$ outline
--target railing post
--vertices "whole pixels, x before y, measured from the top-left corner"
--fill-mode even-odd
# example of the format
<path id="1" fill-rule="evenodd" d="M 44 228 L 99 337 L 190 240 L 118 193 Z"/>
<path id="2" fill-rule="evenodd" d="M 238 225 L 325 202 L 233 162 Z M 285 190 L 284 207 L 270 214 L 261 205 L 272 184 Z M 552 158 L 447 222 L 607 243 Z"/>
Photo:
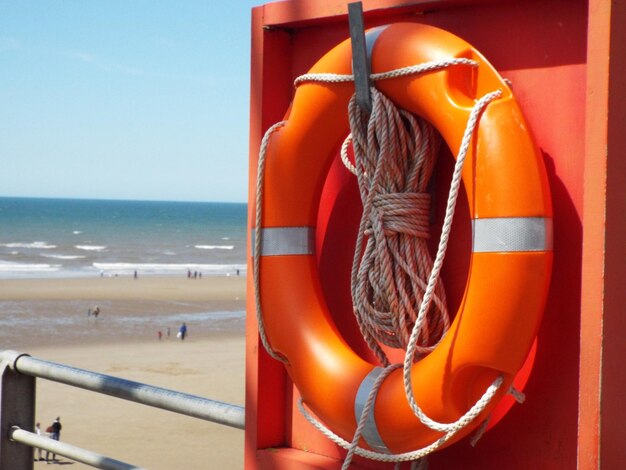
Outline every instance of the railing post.
<path id="1" fill-rule="evenodd" d="M 14 426 L 33 431 L 35 416 L 35 378 L 19 374 L 14 368 L 15 361 L 22 354 L 4 351 L 0 363 L 0 470 L 33 470 L 33 451 L 31 447 L 10 441 L 10 429 Z"/>

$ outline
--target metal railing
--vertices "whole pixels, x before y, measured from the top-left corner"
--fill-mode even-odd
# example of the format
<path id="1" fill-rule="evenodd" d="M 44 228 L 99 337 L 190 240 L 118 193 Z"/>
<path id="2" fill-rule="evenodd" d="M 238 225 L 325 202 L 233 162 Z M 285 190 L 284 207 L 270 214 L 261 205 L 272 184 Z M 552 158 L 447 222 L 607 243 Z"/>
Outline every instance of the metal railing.
<path id="1" fill-rule="evenodd" d="M 14 425 L 9 432 L 9 439 L 14 442 L 24 444 L 31 447 L 37 447 L 47 451 L 67 457 L 77 462 L 83 463 L 98 468 L 112 470 L 144 470 L 139 467 L 104 456 L 91 451 L 87 450 L 48 438 L 22 429 Z"/>
<path id="2" fill-rule="evenodd" d="M 40 378 L 96 392 L 240 429 L 245 429 L 245 412 L 244 407 L 128 380 L 39 359 L 15 351 L 4 350 L 0 354 L 0 470 L 33 470 L 33 447 L 37 447 L 94 467 L 107 470 L 121 470 L 140 469 L 138 467 L 83 449 L 29 432 L 33 428 L 35 409 L 35 379 Z"/>

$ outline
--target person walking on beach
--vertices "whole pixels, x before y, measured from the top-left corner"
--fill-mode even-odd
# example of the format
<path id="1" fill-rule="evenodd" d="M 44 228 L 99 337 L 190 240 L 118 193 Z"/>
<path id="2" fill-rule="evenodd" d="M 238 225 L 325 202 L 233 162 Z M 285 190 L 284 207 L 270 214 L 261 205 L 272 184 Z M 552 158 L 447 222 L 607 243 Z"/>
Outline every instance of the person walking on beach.
<path id="1" fill-rule="evenodd" d="M 39 421 L 37 422 L 35 426 L 35 433 L 40 436 L 42 434 Z M 37 452 L 38 456 L 37 461 L 43 461 L 42 453 L 42 449 L 41 448 L 37 448 Z"/>
<path id="2" fill-rule="evenodd" d="M 100 311 L 99 306 L 97 305 L 93 308 L 92 315 L 96 318 L 98 318 Z"/>
<path id="3" fill-rule="evenodd" d="M 178 335 L 177 335 L 181 341 L 184 341 L 186 336 L 187 336 L 187 328 L 186 323 L 183 322 L 179 329 Z"/>
<path id="4" fill-rule="evenodd" d="M 60 437 L 60 433 L 62 428 L 60 421 L 60 417 L 57 417 L 53 423 L 45 430 L 50 434 L 50 438 L 54 440 L 59 441 Z M 50 451 L 46 451 L 46 462 L 48 463 L 50 462 L 49 457 Z M 56 461 L 56 454 L 52 452 L 52 461 Z"/>

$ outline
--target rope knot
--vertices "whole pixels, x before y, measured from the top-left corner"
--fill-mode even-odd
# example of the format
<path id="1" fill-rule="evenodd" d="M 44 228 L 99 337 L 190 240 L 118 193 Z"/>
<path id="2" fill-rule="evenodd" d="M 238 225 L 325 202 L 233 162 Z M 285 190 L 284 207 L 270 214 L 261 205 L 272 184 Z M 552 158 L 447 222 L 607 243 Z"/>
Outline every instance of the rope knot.
<path id="1" fill-rule="evenodd" d="M 401 192 L 399 193 L 379 193 L 374 196 L 372 202 L 372 217 L 379 219 L 385 236 L 391 236 L 395 234 L 402 234 L 423 239 L 428 239 L 430 235 L 429 231 L 430 205 L 430 194 L 419 192 Z"/>

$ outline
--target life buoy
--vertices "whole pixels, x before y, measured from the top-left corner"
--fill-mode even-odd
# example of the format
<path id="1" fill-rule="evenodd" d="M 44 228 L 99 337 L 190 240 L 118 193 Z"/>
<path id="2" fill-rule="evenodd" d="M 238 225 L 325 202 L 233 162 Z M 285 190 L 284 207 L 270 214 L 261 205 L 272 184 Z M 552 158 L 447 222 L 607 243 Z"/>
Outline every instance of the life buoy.
<path id="1" fill-rule="evenodd" d="M 471 45 L 448 32 L 427 25 L 402 23 L 375 29 L 366 35 L 371 46 L 371 73 L 385 72 L 416 64 L 450 58 L 470 58 L 480 65 L 474 68 L 460 66 L 413 76 L 406 76 L 378 82 L 376 86 L 397 105 L 430 121 L 438 130 L 454 154 L 459 147 L 465 125 L 476 99 L 499 88 L 503 95 L 489 105 L 481 117 L 462 175 L 473 231 L 472 251 L 465 294 L 449 331 L 434 351 L 413 365 L 411 378 L 414 395 L 422 410 L 437 422 L 453 422 L 465 413 L 500 375 L 504 384 L 482 415 L 447 443 L 454 442 L 476 427 L 506 393 L 529 353 L 539 327 L 549 287 L 552 259 L 552 214 L 550 194 L 542 158 L 509 87 L 487 61 Z M 339 334 L 326 305 L 318 277 L 313 238 L 320 196 L 326 175 L 343 139 L 349 133 L 347 106 L 354 89 L 353 83 L 307 83 L 299 85 L 284 125 L 271 136 L 267 150 L 263 188 L 259 284 L 265 334 L 273 350 L 286 359 L 286 368 L 307 406 L 337 435 L 349 440 L 354 435 L 361 404 L 380 368 L 356 354 Z M 429 445 L 443 435 L 420 423 L 407 403 L 399 369 L 387 377 L 377 393 L 373 416 L 364 435 L 365 446 L 384 452 L 401 453 Z M 309 73 L 351 74 L 351 48 L 348 40 L 331 50 L 315 64 Z"/>

